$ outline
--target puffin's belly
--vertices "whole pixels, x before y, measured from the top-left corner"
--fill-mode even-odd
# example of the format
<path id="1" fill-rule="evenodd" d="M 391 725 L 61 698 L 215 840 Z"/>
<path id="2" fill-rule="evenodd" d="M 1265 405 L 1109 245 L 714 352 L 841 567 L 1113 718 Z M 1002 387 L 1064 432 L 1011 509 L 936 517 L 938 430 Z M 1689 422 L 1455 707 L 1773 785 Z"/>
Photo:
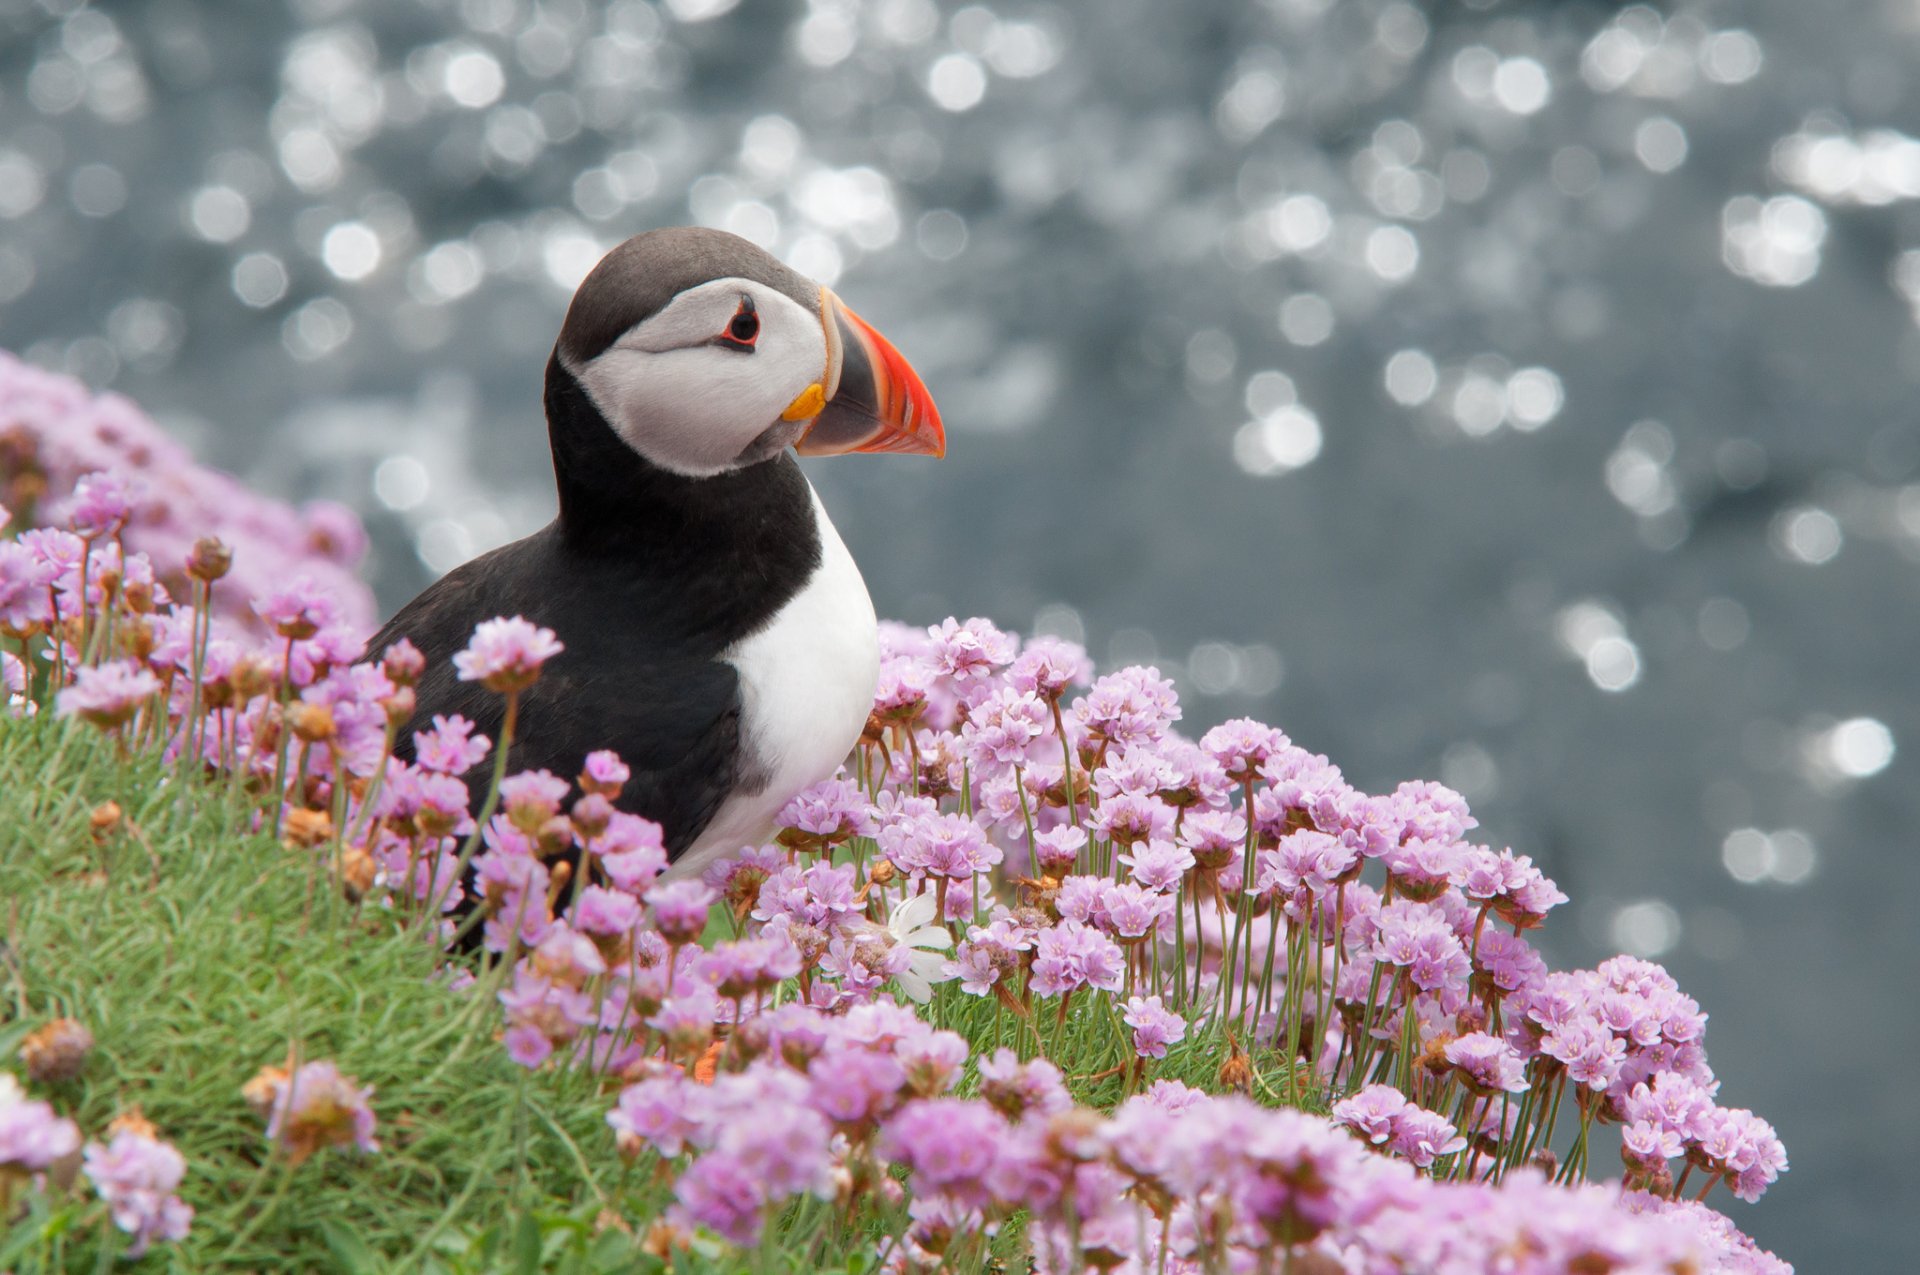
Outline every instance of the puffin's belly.
<path id="1" fill-rule="evenodd" d="M 709 863 L 766 840 L 779 810 L 799 791 L 834 774 L 856 744 L 871 710 L 878 674 L 877 623 L 872 603 L 860 572 L 814 492 L 812 501 L 821 541 L 821 564 L 807 583 L 762 629 L 736 643 L 720 656 L 736 668 L 741 682 L 742 712 L 739 791 L 722 805 L 714 820 L 670 870 L 674 878 L 695 874 Z"/>

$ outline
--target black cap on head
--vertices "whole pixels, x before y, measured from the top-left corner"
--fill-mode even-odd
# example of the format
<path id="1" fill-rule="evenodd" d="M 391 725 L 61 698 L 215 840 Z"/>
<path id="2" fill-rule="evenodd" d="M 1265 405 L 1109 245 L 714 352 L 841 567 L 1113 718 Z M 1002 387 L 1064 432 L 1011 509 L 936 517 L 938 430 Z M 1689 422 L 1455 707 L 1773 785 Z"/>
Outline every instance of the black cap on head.
<path id="1" fill-rule="evenodd" d="M 677 294 L 714 279 L 733 277 L 747 279 L 778 290 L 811 311 L 819 306 L 818 287 L 748 240 L 725 231 L 699 227 L 677 227 L 652 230 L 630 238 L 609 252 L 583 280 L 572 300 L 559 337 L 557 351 L 575 367 L 598 356 L 629 329 L 665 307 Z"/>

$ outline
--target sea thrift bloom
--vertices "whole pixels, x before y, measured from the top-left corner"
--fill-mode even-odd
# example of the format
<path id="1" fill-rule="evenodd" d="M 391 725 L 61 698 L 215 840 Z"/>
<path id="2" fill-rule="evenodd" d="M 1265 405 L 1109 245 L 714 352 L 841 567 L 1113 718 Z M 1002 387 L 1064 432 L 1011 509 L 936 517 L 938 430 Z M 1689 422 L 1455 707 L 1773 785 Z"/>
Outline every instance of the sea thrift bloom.
<path id="1" fill-rule="evenodd" d="M 75 533 L 89 540 L 118 532 L 133 515 L 133 498 L 128 486 L 119 475 L 108 470 L 83 475 L 77 480 L 64 512 L 64 519 Z"/>
<path id="2" fill-rule="evenodd" d="M 1518 1052 L 1505 1042 L 1484 1032 L 1475 1032 L 1455 1038 L 1444 1046 L 1444 1055 L 1466 1086 L 1474 1093 L 1484 1096 L 1498 1092 L 1523 1093 L 1528 1087 L 1524 1063 Z"/>
<path id="3" fill-rule="evenodd" d="M 989 677 L 997 668 L 1005 666 L 1014 658 L 1018 640 L 1003 633 L 988 620 L 974 616 L 961 624 L 951 618 L 926 630 L 929 640 L 928 657 L 934 670 L 939 674 L 957 681 L 980 680 Z"/>
<path id="4" fill-rule="evenodd" d="M 1143 1058 L 1165 1059 L 1168 1045 L 1176 1043 L 1184 1037 L 1187 1025 L 1181 1016 L 1164 1007 L 1160 996 L 1134 996 L 1125 1003 L 1124 1021 L 1133 1029 L 1133 1040 L 1136 1053 Z"/>
<path id="5" fill-rule="evenodd" d="M 1132 882 L 1102 882 L 1100 908 L 1104 918 L 1103 926 L 1124 942 L 1132 942 L 1144 939 L 1164 925 L 1170 926 L 1175 899 L 1173 895 L 1152 890 Z"/>
<path id="6" fill-rule="evenodd" d="M 618 797 L 631 776 L 631 770 L 614 751 L 602 749 L 589 753 L 584 762 L 583 769 L 578 781 L 583 791 L 598 794 L 612 800 Z"/>
<path id="7" fill-rule="evenodd" d="M 267 1067 L 243 1087 L 243 1095 L 256 1112 L 267 1120 L 267 1136 L 279 1145 L 296 1165 L 325 1147 L 353 1145 L 366 1154 L 380 1150 L 374 1135 L 375 1116 L 370 1104 L 373 1090 L 342 1074 L 331 1060 L 318 1060 L 300 1065 L 291 1075 L 285 1068 Z"/>
<path id="8" fill-rule="evenodd" d="M 118 660 L 76 670 L 73 684 L 60 691 L 56 697 L 56 716 L 77 716 L 102 729 L 118 728 L 131 719 L 160 689 L 160 681 L 133 660 Z"/>
<path id="9" fill-rule="evenodd" d="M 1006 688 L 992 694 L 973 708 L 961 734 L 962 747 L 976 768 L 985 773 L 997 768 L 1027 764 L 1030 745 L 1052 730 L 1048 706 L 1036 695 L 1013 688 Z"/>
<path id="10" fill-rule="evenodd" d="M 1698 1119 L 1699 1134 L 1687 1156 L 1724 1177 L 1737 1198 L 1755 1202 L 1788 1166 L 1786 1153 L 1772 1126 L 1746 1109 L 1715 1109 Z"/>
<path id="11" fill-rule="evenodd" d="M 1423 904 L 1397 901 L 1382 909 L 1373 954 L 1376 959 L 1406 969 L 1414 986 L 1428 992 L 1464 983 L 1471 969 L 1466 952 L 1443 916 Z"/>
<path id="12" fill-rule="evenodd" d="M 1192 852 L 1170 840 L 1153 840 L 1134 846 L 1130 853 L 1120 854 L 1119 861 L 1128 866 L 1131 877 L 1139 884 L 1155 891 L 1172 892 L 1178 889 L 1186 873 L 1196 865 Z"/>
<path id="13" fill-rule="evenodd" d="M 10 1169 L 37 1172 L 47 1169 L 55 1162 L 73 1153 L 80 1145 L 79 1131 L 72 1121 L 56 1116 L 48 1102 L 26 1099 L 15 1077 L 0 1072 L 0 1175 Z"/>
<path id="14" fill-rule="evenodd" d="M 1003 852 L 989 841 L 984 830 L 971 818 L 958 814 L 931 813 L 895 821 L 880 830 L 878 842 L 883 853 L 897 868 L 915 877 L 928 876 L 967 881 L 1001 861 Z"/>
<path id="15" fill-rule="evenodd" d="M 304 576 L 274 588 L 253 600 L 253 611 L 282 638 L 309 639 L 325 628 L 338 622 L 339 612 L 333 596 L 308 577 Z"/>
<path id="16" fill-rule="evenodd" d="M 1033 851 L 1037 869 L 1048 874 L 1058 876 L 1071 872 L 1088 841 L 1087 832 L 1077 827 L 1064 824 L 1057 828 L 1038 832 L 1034 838 Z"/>
<path id="17" fill-rule="evenodd" d="M 453 657 L 459 680 L 477 681 L 490 690 L 505 694 L 523 691 L 535 683 L 545 662 L 562 652 L 564 647 L 552 630 L 537 626 L 518 616 L 483 621 L 476 628 L 468 646 Z"/>
<path id="18" fill-rule="evenodd" d="M 1274 754 L 1290 744 L 1283 732 L 1251 719 L 1241 718 L 1224 722 L 1208 731 L 1201 737 L 1200 747 L 1220 765 L 1233 782 L 1243 784 L 1251 781 Z"/>
<path id="19" fill-rule="evenodd" d="M 670 943 L 681 944 L 697 940 L 705 929 L 711 907 L 719 896 L 701 881 L 681 880 L 652 886 L 643 896 L 647 904 L 653 908 L 657 925 L 661 933 Z"/>
<path id="20" fill-rule="evenodd" d="M 695 1108 L 690 1086 L 694 1083 L 682 1072 L 674 1069 L 624 1088 L 614 1109 L 607 1114 L 607 1122 L 615 1131 L 621 1153 L 631 1159 L 649 1145 L 663 1157 L 678 1157 L 701 1131 L 701 1123 L 689 1113 Z"/>
<path id="21" fill-rule="evenodd" d="M 51 621 L 53 614 L 49 589 L 60 576 L 60 569 L 25 544 L 12 540 L 0 540 L 0 629 L 15 635 L 30 633 Z"/>
<path id="22" fill-rule="evenodd" d="M 783 828 L 794 829 L 806 834 L 813 843 L 809 848 L 837 845 L 855 836 L 872 836 L 875 830 L 870 804 L 856 782 L 845 778 L 836 778 L 823 781 L 795 796 L 779 813 L 777 821 Z"/>
<path id="23" fill-rule="evenodd" d="M 1458 1135 L 1454 1125 L 1439 1114 L 1410 1104 L 1398 1114 L 1389 1148 L 1418 1168 L 1429 1168 L 1439 1156 L 1452 1154 L 1466 1148 L 1466 1139 Z"/>
<path id="24" fill-rule="evenodd" d="M 1073 1102 L 1058 1067 L 1043 1058 L 1022 1063 L 1011 1048 L 1002 1047 L 989 1056 L 980 1059 L 978 1065 L 981 1098 L 1010 1119 L 1018 1120 L 1030 1112 L 1049 1114 L 1072 1108 Z"/>
<path id="25" fill-rule="evenodd" d="M 483 735 L 474 735 L 475 725 L 463 716 L 456 714 L 451 716 L 434 715 L 432 731 L 414 732 L 416 763 L 425 770 L 452 775 L 460 775 L 480 764 L 491 749 L 491 740 Z"/>
<path id="26" fill-rule="evenodd" d="M 1240 814 L 1230 811 L 1203 811 L 1188 814 L 1183 822 L 1180 839 L 1202 869 L 1217 870 L 1232 862 L 1242 853 L 1247 832 L 1246 823 Z"/>
<path id="27" fill-rule="evenodd" d="M 1003 1118 L 982 1102 L 948 1098 L 911 1101 L 884 1124 L 879 1145 L 882 1156 L 908 1167 L 913 1176 L 912 1185 L 917 1194 L 942 1194 L 975 1207 L 985 1206 L 993 1197 L 986 1181 L 1007 1126 Z"/>
<path id="28" fill-rule="evenodd" d="M 1066 994 L 1084 986 L 1113 992 L 1120 989 L 1124 964 L 1119 946 L 1094 928 L 1073 920 L 1065 920 L 1058 925 L 1042 931 L 1037 938 L 1030 986 L 1037 995 L 1048 996 Z"/>
<path id="29" fill-rule="evenodd" d="M 1073 715 L 1093 739 L 1122 745 L 1158 740 L 1181 713 L 1171 682 L 1161 677 L 1157 669 L 1134 667 L 1097 679 L 1087 696 L 1073 701 Z"/>
<path id="30" fill-rule="evenodd" d="M 538 832 L 544 823 L 558 814 L 561 802 L 565 799 L 569 787 L 566 781 L 545 770 L 521 771 L 505 778 L 500 785 L 500 802 L 516 827 L 531 835 Z"/>
<path id="31" fill-rule="evenodd" d="M 83 1171 L 109 1209 L 114 1225 L 134 1238 L 124 1256 L 133 1260 L 143 1255 L 154 1240 L 176 1242 L 187 1237 L 195 1211 L 175 1194 L 185 1173 L 185 1159 L 175 1148 L 128 1122 L 114 1132 L 108 1144 L 90 1143 L 84 1149 Z"/>
<path id="32" fill-rule="evenodd" d="M 1051 704 L 1056 704 L 1070 685 L 1084 683 L 1092 676 L 1092 664 L 1083 647 L 1057 637 L 1041 636 L 1028 641 L 1009 669 L 1008 680 L 1016 690 L 1030 693 Z"/>
<path id="33" fill-rule="evenodd" d="M 632 893 L 645 891 L 665 869 L 668 863 L 662 830 L 657 823 L 616 809 L 598 840 L 596 846 L 599 865 L 616 888 Z"/>
<path id="34" fill-rule="evenodd" d="M 1371 1145 L 1382 1148 L 1392 1140 L 1402 1114 L 1412 1105 L 1401 1091 L 1389 1084 L 1373 1084 L 1367 1086 L 1351 1097 L 1335 1103 L 1332 1108 L 1332 1117 Z"/>

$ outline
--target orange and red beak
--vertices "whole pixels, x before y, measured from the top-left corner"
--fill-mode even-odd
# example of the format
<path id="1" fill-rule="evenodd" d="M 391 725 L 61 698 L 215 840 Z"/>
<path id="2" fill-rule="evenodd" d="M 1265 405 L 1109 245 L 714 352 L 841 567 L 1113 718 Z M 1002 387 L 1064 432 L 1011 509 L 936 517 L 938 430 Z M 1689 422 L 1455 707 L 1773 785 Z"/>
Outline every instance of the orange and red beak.
<path id="1" fill-rule="evenodd" d="M 828 364 L 819 411 L 794 448 L 799 454 L 810 456 L 871 452 L 944 456 L 945 440 L 939 412 L 923 382 L 899 351 L 828 289 L 821 288 L 822 321 L 828 348 Z"/>

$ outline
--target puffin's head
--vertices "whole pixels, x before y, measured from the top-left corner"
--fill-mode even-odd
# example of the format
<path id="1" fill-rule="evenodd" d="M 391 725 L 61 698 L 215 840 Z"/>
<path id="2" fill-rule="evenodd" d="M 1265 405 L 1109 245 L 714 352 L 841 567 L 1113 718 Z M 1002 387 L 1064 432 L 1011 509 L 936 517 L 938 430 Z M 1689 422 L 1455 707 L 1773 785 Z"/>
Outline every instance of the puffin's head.
<path id="1" fill-rule="evenodd" d="M 770 459 L 791 445 L 807 456 L 861 451 L 944 455 L 945 441 L 939 415 L 923 383 L 896 349 L 825 287 L 804 278 L 744 238 L 705 228 L 670 228 L 642 233 L 616 247 L 588 274 L 573 298 L 556 347 L 556 358 L 628 447 L 663 469 L 694 477 L 712 476 Z"/>

